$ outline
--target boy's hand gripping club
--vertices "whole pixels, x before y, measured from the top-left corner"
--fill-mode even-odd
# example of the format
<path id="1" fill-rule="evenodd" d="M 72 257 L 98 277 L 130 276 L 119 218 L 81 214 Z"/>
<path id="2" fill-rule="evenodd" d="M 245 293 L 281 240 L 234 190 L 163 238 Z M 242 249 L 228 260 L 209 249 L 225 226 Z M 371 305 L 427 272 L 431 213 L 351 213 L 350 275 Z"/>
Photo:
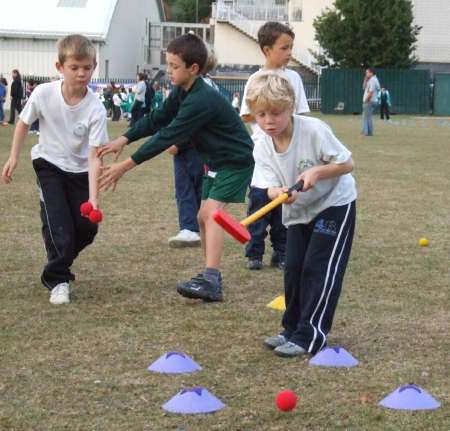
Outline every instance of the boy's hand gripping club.
<path id="1" fill-rule="evenodd" d="M 239 222 L 224 210 L 220 209 L 214 211 L 213 218 L 223 229 L 236 239 L 243 244 L 250 240 L 251 236 L 247 228 L 247 226 L 261 218 L 273 209 L 286 201 L 291 196 L 293 191 L 301 191 L 303 188 L 303 181 L 300 181 L 294 185 L 275 199 L 246 218 Z"/>

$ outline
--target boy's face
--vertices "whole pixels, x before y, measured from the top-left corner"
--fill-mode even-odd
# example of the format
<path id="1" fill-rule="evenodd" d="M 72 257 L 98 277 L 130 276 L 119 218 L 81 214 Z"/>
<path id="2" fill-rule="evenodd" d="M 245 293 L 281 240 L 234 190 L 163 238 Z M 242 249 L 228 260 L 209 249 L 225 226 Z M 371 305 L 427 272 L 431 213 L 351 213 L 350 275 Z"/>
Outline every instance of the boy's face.
<path id="1" fill-rule="evenodd" d="M 173 85 L 184 87 L 189 86 L 192 82 L 198 76 L 199 70 L 198 65 L 194 63 L 190 66 L 186 66 L 185 62 L 181 59 L 178 55 L 167 52 L 166 54 L 167 68 L 167 72 L 170 80 Z"/>
<path id="2" fill-rule="evenodd" d="M 58 63 L 56 64 L 57 70 L 63 75 L 65 83 L 76 89 L 81 89 L 87 86 L 90 81 L 96 66 L 93 59 L 89 57 L 79 60 L 69 56 L 63 64 Z"/>
<path id="3" fill-rule="evenodd" d="M 291 58 L 292 51 L 293 45 L 293 41 L 292 37 L 287 34 L 283 33 L 277 38 L 275 42 L 271 47 L 267 46 L 262 49 L 266 58 L 266 62 L 270 64 L 273 67 L 283 67 L 287 66 Z"/>
<path id="4" fill-rule="evenodd" d="M 253 113 L 256 121 L 260 128 L 268 135 L 273 138 L 280 136 L 286 130 L 290 123 L 293 113 L 291 109 L 279 108 L 272 107 L 266 106 L 259 106 L 254 108 Z"/>

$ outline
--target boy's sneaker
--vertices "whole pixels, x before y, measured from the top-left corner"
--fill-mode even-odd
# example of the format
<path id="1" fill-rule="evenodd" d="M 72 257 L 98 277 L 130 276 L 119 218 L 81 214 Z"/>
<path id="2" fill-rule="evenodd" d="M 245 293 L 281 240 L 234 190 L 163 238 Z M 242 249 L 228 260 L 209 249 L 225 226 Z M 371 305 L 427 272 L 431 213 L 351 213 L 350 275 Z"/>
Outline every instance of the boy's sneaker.
<path id="1" fill-rule="evenodd" d="M 223 295 L 221 286 L 213 283 L 206 279 L 202 273 L 201 273 L 194 277 L 190 281 L 177 284 L 177 292 L 181 295 L 188 298 L 195 299 L 201 299 L 206 302 L 217 302 L 223 301 Z"/>
<path id="2" fill-rule="evenodd" d="M 281 334 L 277 334 L 279 335 L 272 336 L 265 339 L 264 344 L 267 348 L 274 349 L 285 344 L 288 340 L 287 341 L 286 337 Z"/>
<path id="3" fill-rule="evenodd" d="M 201 242 L 201 239 L 198 233 L 186 229 L 182 229 L 176 236 L 169 238 L 168 242 L 170 247 L 178 248 L 185 247 L 193 247 L 200 246 Z"/>
<path id="4" fill-rule="evenodd" d="M 270 262 L 271 267 L 277 267 L 280 269 L 284 269 L 285 265 L 285 255 L 277 251 L 275 251 L 272 253 L 271 260 L 271 264 Z"/>
<path id="5" fill-rule="evenodd" d="M 261 257 L 252 257 L 248 259 L 247 268 L 250 270 L 261 270 L 263 265 Z"/>
<path id="6" fill-rule="evenodd" d="M 275 348 L 274 351 L 276 355 L 283 357 L 294 357 L 306 354 L 306 350 L 302 347 L 297 344 L 296 344 L 292 342 L 288 341 L 282 345 Z"/>
<path id="7" fill-rule="evenodd" d="M 70 303 L 70 293 L 69 284 L 65 282 L 66 283 L 61 283 L 57 285 L 51 290 L 50 299 L 50 303 L 56 305 L 66 304 Z"/>

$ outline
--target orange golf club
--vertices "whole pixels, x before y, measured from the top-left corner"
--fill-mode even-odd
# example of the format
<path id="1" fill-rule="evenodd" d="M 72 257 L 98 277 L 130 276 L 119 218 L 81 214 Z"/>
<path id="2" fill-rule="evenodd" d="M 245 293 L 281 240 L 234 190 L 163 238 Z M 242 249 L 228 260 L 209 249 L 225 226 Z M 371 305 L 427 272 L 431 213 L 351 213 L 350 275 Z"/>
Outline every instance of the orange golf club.
<path id="1" fill-rule="evenodd" d="M 237 240 L 243 244 L 250 240 L 251 236 L 247 228 L 247 226 L 261 218 L 273 209 L 286 201 L 294 191 L 301 191 L 303 188 L 303 181 L 300 181 L 291 187 L 285 192 L 260 209 L 241 221 L 240 222 L 234 218 L 232 216 L 222 209 L 216 210 L 213 214 L 213 219 L 227 232 Z"/>

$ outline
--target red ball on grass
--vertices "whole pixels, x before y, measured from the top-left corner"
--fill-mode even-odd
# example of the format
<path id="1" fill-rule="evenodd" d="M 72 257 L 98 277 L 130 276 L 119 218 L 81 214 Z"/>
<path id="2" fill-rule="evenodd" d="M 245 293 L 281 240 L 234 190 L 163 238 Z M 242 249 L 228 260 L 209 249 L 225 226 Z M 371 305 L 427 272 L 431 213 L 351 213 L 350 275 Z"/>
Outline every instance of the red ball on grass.
<path id="1" fill-rule="evenodd" d="M 290 411 L 294 409 L 296 405 L 298 397 L 297 396 L 293 391 L 287 390 L 285 390 L 278 393 L 275 400 L 277 408 L 282 411 Z"/>
<path id="2" fill-rule="evenodd" d="M 80 211 L 82 216 L 89 216 L 89 215 L 93 209 L 93 204 L 92 206 L 91 202 L 88 201 L 83 203 L 80 206 Z"/>
<path id="3" fill-rule="evenodd" d="M 97 209 L 93 209 L 89 214 L 89 219 L 92 223 L 96 224 L 101 222 L 103 218 L 103 214 L 102 214 L 101 210 Z"/>

